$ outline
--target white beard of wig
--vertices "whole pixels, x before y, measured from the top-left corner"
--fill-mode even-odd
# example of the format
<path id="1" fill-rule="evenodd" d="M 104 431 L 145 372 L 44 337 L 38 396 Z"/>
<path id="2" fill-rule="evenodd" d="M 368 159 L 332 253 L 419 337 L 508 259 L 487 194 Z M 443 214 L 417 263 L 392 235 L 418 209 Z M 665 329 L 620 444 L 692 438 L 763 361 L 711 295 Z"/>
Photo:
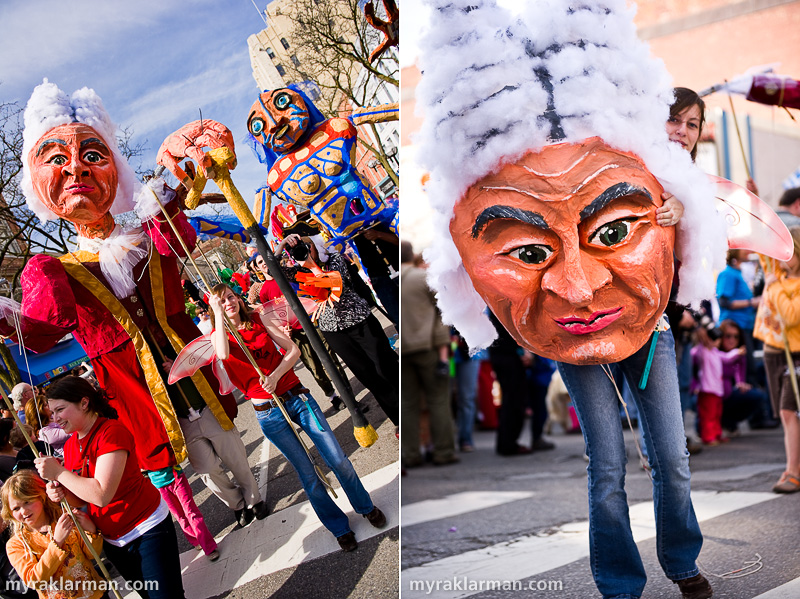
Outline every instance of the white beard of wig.
<path id="1" fill-rule="evenodd" d="M 21 187 L 29 207 L 43 223 L 58 218 L 44 203 L 35 191 L 31 178 L 29 156 L 31 150 L 39 139 L 53 128 L 74 122 L 78 122 L 88 125 L 98 132 L 112 153 L 117 170 L 118 182 L 115 199 L 110 211 L 112 215 L 122 214 L 134 208 L 134 191 L 139 185 L 135 173 L 119 150 L 116 137 L 117 127 L 112 121 L 95 91 L 85 87 L 74 92 L 70 98 L 54 84 L 45 79 L 43 83 L 35 88 L 27 104 L 24 115 L 23 150 L 23 172 Z"/>
<path id="2" fill-rule="evenodd" d="M 489 0 L 426 0 L 432 7 L 432 23 L 420 52 L 421 82 L 417 90 L 418 106 L 425 120 L 414 144 L 419 145 L 422 163 L 432 175 L 425 189 L 435 212 L 433 245 L 425 252 L 429 267 L 429 283 L 436 293 L 444 322 L 455 326 L 473 350 L 488 346 L 497 335 L 485 312 L 486 304 L 474 289 L 449 232 L 455 204 L 476 181 L 505 165 L 555 142 L 575 143 L 597 135 L 613 148 L 638 155 L 664 188 L 682 202 L 685 212 L 678 226 L 676 248 L 682 260 L 678 301 L 687 305 L 715 295 L 713 270 L 724 268 L 727 245 L 725 223 L 715 209 L 713 184 L 692 162 L 688 152 L 669 141 L 665 126 L 674 97 L 670 78 L 662 62 L 650 56 L 649 47 L 637 38 L 631 11 L 623 0 L 529 0 L 519 19 Z"/>

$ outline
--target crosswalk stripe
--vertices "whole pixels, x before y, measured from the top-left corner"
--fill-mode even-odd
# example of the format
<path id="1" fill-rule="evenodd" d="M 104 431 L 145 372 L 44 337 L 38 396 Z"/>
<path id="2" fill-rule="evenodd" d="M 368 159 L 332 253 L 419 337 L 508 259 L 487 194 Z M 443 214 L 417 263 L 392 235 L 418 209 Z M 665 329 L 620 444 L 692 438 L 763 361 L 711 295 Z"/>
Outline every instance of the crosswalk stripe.
<path id="1" fill-rule="evenodd" d="M 195 599 L 204 599 L 218 595 L 264 576 L 340 550 L 337 541 L 321 524 L 308 500 L 271 514 L 263 521 L 254 520 L 246 529 L 236 529 L 217 540 L 221 556 L 217 562 L 210 563 L 201 552 L 190 550 L 180 555 L 182 576 L 186 596 Z M 338 498 L 334 500 L 350 518 L 350 525 L 360 542 L 398 526 L 399 500 L 399 468 L 396 462 L 360 478 L 363 484 L 377 506 L 387 515 L 387 525 L 381 529 L 374 528 L 363 518 L 354 513 L 341 487 L 336 488 Z M 124 595 L 125 599 L 136 599 L 139 595 L 132 592 Z"/>
<path id="2" fill-rule="evenodd" d="M 434 588 L 437 599 L 459 599 L 480 592 L 481 588 L 470 589 L 452 582 L 469 580 L 478 582 L 495 581 L 510 582 L 529 578 L 588 556 L 589 552 L 588 520 L 564 524 L 553 532 L 543 536 L 531 535 L 521 537 L 478 550 L 471 551 L 403 570 L 401 574 L 401 592 L 404 599 L 412 599 L 431 596 L 429 589 Z M 695 491 L 691 494 L 698 520 L 703 521 L 776 498 L 774 493 Z M 630 518 L 634 539 L 638 542 L 655 537 L 654 504 L 650 501 L 630 506 Z"/>
<path id="3" fill-rule="evenodd" d="M 800 577 L 770 590 L 753 598 L 754 599 L 797 599 L 800 595 Z"/>
<path id="4" fill-rule="evenodd" d="M 441 499 L 427 500 L 402 506 L 401 511 L 401 520 L 403 528 L 427 522 L 444 519 L 462 514 L 493 507 L 507 503 L 533 497 L 536 493 L 530 492 L 464 492 L 451 495 Z"/>

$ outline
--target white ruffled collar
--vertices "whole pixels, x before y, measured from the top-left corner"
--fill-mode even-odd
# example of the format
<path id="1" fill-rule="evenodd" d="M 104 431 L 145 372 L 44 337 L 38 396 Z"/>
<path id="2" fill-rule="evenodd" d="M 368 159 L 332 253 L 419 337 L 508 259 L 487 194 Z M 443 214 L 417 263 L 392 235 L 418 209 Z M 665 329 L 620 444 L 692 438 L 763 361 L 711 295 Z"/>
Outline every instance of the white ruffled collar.
<path id="1" fill-rule="evenodd" d="M 91 239 L 83 237 L 79 235 L 77 239 L 79 249 L 99 255 L 101 270 L 106 278 L 115 296 L 120 299 L 132 295 L 136 287 L 136 282 L 133 276 L 133 270 L 136 264 L 147 256 L 150 246 L 150 239 L 141 227 L 124 230 L 117 224 L 109 236 L 104 239 L 95 238 Z"/>

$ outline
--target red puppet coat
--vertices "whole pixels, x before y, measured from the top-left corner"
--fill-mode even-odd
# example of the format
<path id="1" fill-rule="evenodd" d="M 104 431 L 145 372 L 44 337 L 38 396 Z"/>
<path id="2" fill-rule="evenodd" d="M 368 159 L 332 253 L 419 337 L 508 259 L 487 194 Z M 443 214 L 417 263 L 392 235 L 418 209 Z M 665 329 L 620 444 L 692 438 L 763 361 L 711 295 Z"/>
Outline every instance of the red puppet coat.
<path id="1" fill-rule="evenodd" d="M 185 443 L 166 385 L 156 366 L 162 361 L 160 355 L 152 351 L 148 343 L 153 337 L 162 348 L 170 344 L 177 354 L 187 343 L 202 334 L 186 313 L 176 255 L 167 248 L 181 248 L 173 232 L 160 218 L 148 222 L 148 233 L 159 242 L 151 244 L 150 254 L 134 266 L 133 275 L 138 284 L 133 295 L 119 300 L 112 293 L 101 270 L 98 255 L 83 250 L 57 258 L 40 254 L 30 260 L 22 274 L 22 331 L 26 346 L 35 352 L 43 352 L 53 347 L 65 334 L 72 333 L 90 358 L 99 383 L 108 394 L 123 423 L 134 435 L 138 459 L 142 468 L 152 470 L 164 468 L 186 459 Z M 204 368 L 192 377 L 194 384 L 224 429 L 230 430 L 238 410 L 232 395 L 219 396 L 217 383 L 210 368 Z M 177 214 L 187 246 L 192 248 L 197 239 L 182 214 Z M 0 334 L 11 335 L 14 329 L 0 320 Z"/>

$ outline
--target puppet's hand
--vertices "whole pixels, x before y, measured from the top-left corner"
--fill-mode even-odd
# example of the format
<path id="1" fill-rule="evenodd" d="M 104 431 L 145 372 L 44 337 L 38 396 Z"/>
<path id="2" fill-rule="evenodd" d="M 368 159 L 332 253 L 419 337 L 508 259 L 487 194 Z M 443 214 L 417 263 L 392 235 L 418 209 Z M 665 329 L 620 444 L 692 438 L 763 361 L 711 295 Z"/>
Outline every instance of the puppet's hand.
<path id="1" fill-rule="evenodd" d="M 684 210 L 683 204 L 679 201 L 669 192 L 663 192 L 662 197 L 664 204 L 656 210 L 656 214 L 657 224 L 664 227 L 676 225 L 680 220 L 683 214 Z"/>
<path id="2" fill-rule="evenodd" d="M 214 178 L 212 159 L 205 154 L 204 148 L 214 149 L 224 147 L 234 151 L 234 142 L 232 134 L 229 129 L 217 121 L 202 119 L 185 125 L 165 139 L 160 148 L 157 157 L 157 162 L 169 169 L 188 190 L 193 184 L 192 178 L 178 165 L 185 157 L 194 160 L 200 168 L 200 173 L 206 178 Z M 228 169 L 233 169 L 236 165 L 235 155 L 228 164 Z"/>

